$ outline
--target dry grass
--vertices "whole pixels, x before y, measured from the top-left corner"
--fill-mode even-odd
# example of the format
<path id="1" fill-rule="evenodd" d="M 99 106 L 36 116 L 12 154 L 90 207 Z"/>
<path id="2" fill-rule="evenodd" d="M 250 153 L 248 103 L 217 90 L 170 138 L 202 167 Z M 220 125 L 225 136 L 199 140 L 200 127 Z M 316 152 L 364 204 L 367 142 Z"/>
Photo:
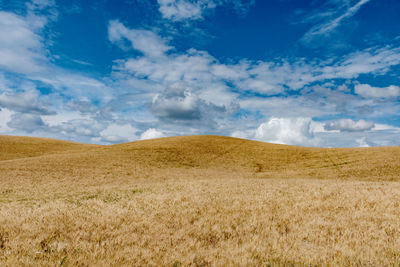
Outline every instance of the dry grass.
<path id="1" fill-rule="evenodd" d="M 19 137 L 2 135 L 0 138 L 0 160 L 9 160 L 14 159 L 31 157 L 35 157 L 43 155 L 48 155 L 60 153 L 66 153 L 76 151 L 80 151 L 91 148 L 95 147 L 94 145 L 84 144 L 64 141 L 44 138 Z"/>
<path id="2" fill-rule="evenodd" d="M 364 149 L 321 149 L 284 146 L 216 136 L 192 136 L 151 140 L 113 146 L 91 146 L 45 139 L 6 137 L 0 137 L 0 260 L 0 266 L 57 266 L 118 266 L 125 265 L 148 266 L 215 266 L 294 265 L 399 266 L 400 259 L 400 147 Z"/>

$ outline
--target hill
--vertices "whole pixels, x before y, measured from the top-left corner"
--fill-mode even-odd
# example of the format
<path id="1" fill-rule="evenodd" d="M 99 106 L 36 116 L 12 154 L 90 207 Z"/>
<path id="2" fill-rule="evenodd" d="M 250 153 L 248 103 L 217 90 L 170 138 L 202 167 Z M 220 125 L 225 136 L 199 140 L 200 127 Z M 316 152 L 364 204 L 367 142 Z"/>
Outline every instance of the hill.
<path id="1" fill-rule="evenodd" d="M 395 180 L 400 179 L 400 147 L 354 148 L 331 149 L 323 148 L 312 148 L 274 144 L 235 138 L 219 136 L 181 136 L 126 143 L 113 146 L 113 148 L 120 150 L 121 154 L 135 156 L 137 160 L 144 160 L 149 164 L 165 168 L 174 167 L 185 168 L 210 168 L 236 172 L 248 172 L 254 174 L 258 177 L 311 178 L 318 178 L 325 179 L 329 178 L 379 180 Z M 140 155 L 145 156 L 140 159 Z"/>
<path id="2" fill-rule="evenodd" d="M 107 146 L 83 144 L 40 138 L 0 136 L 0 265 L 81 266 L 99 265 L 170 266 L 232 266 L 245 265 L 258 266 L 335 265 L 358 266 L 362 265 L 389 266 L 398 265 L 400 260 L 400 147 L 334 149 L 312 148 L 280 145 L 220 136 L 186 136 L 155 139 Z"/>
<path id="3" fill-rule="evenodd" d="M 15 163 L 8 161 L 6 166 L 19 165 L 25 165 L 26 171 L 32 171 L 45 166 L 52 166 L 52 172 L 60 171 L 65 175 L 72 170 L 91 171 L 95 169 L 108 169 L 109 174 L 120 175 L 122 170 L 140 176 L 142 171 L 146 172 L 159 169 L 177 169 L 212 170 L 245 174 L 262 178 L 309 178 L 332 179 L 375 180 L 398 180 L 400 171 L 400 147 L 352 148 L 333 149 L 304 147 L 281 145 L 221 136 L 184 136 L 138 141 L 110 146 L 90 145 L 49 139 L 22 137 L 0 136 L 0 160 L 23 159 Z"/>
<path id="4" fill-rule="evenodd" d="M 65 153 L 73 151 L 86 149 L 94 146 L 92 145 L 84 144 L 59 140 L 44 138 L 40 138 L 17 136 L 10 136 L 0 135 L 0 160 L 6 160 L 22 158 L 31 157 L 35 157 L 39 156 L 60 153 Z"/>

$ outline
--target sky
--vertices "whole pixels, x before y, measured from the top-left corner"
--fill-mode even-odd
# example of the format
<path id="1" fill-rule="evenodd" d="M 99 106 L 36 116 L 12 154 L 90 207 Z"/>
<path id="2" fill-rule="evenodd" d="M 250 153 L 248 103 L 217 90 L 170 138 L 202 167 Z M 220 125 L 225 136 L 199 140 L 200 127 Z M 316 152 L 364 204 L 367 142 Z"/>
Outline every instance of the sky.
<path id="1" fill-rule="evenodd" d="M 45 137 L 97 144 L 112 144 L 166 136 L 208 134 L 230 136 L 283 144 L 322 147 L 360 147 L 400 145 L 400 2 L 396 0 L 101 0 L 94 1 L 61 0 L 0 0 L 0 134 Z"/>

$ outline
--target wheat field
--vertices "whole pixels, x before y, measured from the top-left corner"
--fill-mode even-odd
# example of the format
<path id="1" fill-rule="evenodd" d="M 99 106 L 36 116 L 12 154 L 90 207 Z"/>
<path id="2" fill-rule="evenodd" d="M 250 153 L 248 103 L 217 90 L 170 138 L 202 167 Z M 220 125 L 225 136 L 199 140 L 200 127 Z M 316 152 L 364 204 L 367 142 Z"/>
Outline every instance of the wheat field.
<path id="1" fill-rule="evenodd" d="M 400 266 L 400 147 L 336 149 L 309 148 L 279 145 L 219 136 L 188 136 L 164 138 L 109 146 L 91 145 L 39 138 L 0 136 L 0 266 Z"/>

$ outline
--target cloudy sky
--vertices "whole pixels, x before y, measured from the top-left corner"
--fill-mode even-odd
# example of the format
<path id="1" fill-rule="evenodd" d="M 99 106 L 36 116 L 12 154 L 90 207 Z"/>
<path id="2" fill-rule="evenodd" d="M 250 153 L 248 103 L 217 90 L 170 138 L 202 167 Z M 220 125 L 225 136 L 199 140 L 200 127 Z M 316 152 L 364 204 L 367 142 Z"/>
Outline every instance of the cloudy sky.
<path id="1" fill-rule="evenodd" d="M 80 1 L 76 0 L 0 0 L 0 134 L 48 137 L 82 142 L 108 144 L 166 136 L 194 134 L 215 134 L 302 146 L 343 147 L 400 145 L 400 2 L 396 0 L 117 0 Z"/>

